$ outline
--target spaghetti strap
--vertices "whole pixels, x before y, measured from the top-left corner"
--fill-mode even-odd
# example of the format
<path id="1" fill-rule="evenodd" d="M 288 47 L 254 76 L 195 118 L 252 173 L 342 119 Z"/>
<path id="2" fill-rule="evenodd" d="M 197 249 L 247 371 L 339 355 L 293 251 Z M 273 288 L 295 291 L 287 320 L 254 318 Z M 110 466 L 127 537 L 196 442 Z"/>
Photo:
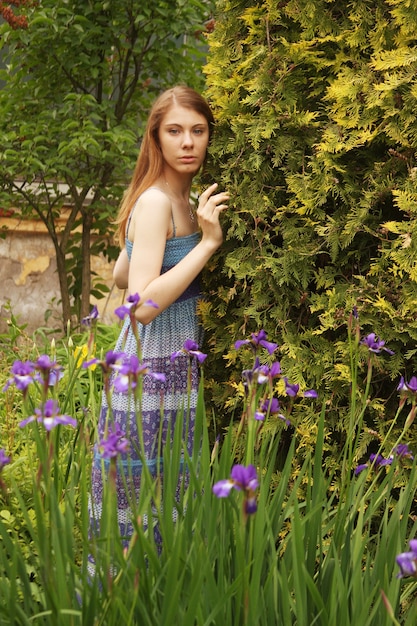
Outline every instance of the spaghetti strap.
<path id="1" fill-rule="evenodd" d="M 155 189 L 160 191 L 166 195 L 164 191 L 158 187 L 154 186 L 152 186 L 147 189 L 139 196 L 134 205 L 130 213 L 127 221 L 125 233 L 125 237 L 127 238 L 127 236 L 130 224 L 134 210 L 138 201 L 145 191 L 147 191 L 151 189 Z M 174 221 L 174 217 L 172 211 L 171 212 L 171 217 L 173 229 L 173 238 L 177 237 L 176 236 L 176 226 Z"/>
<path id="2" fill-rule="evenodd" d="M 130 225 L 131 220 L 136 204 L 136 202 L 128 217 L 128 218 L 126 226 L 125 235 L 125 239 L 129 238 L 127 237 Z"/>

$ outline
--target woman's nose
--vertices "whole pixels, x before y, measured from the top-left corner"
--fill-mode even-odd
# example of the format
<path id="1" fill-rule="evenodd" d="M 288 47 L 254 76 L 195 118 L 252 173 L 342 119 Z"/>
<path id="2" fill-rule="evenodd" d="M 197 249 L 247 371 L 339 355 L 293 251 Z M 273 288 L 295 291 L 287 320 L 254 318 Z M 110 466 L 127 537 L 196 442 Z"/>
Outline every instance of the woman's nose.
<path id="1" fill-rule="evenodd" d="M 185 131 L 183 135 L 183 145 L 187 146 L 193 144 L 193 137 L 191 132 L 189 132 Z"/>

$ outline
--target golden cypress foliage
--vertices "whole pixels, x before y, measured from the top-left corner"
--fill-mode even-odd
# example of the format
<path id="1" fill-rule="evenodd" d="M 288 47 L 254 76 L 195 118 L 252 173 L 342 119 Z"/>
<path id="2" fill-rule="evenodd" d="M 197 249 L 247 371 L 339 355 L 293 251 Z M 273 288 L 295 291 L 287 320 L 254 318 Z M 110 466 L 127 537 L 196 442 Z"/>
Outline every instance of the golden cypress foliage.
<path id="1" fill-rule="evenodd" d="M 390 417 L 396 409 L 396 389 L 400 375 L 416 375 L 417 305 L 417 161 L 417 3 L 404 0 L 361 0 L 329 2 L 322 0 L 259 1 L 221 0 L 217 5 L 215 28 L 208 38 L 207 93 L 215 109 L 218 128 L 212 151 L 213 163 L 211 172 L 233 196 L 226 219 L 227 241 L 215 260 L 218 271 L 205 274 L 209 301 L 203 311 L 209 342 L 217 356 L 212 384 L 214 402 L 220 405 L 229 388 L 218 383 L 219 371 L 224 371 L 225 382 L 233 378 L 232 369 L 223 366 L 236 360 L 231 341 L 264 327 L 271 341 L 279 342 L 282 362 L 291 379 L 303 387 L 315 387 L 329 402 L 329 428 L 342 429 L 340 415 L 347 403 L 351 381 L 345 376 L 349 357 L 346 325 L 353 307 L 357 307 L 363 336 L 375 331 L 396 354 L 379 358 L 372 393 L 377 400 L 370 404 L 367 419 L 370 426 Z M 364 373 L 365 353 L 358 374 Z"/>

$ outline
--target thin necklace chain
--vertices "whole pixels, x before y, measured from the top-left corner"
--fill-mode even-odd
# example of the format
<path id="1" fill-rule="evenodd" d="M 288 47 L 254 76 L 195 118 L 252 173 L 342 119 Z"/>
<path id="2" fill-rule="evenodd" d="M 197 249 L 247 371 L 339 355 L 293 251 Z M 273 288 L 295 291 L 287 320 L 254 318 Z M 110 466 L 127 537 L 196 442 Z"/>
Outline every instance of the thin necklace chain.
<path id="1" fill-rule="evenodd" d="M 191 221 L 194 222 L 195 220 L 195 215 L 191 207 L 191 205 L 189 201 L 188 204 L 188 213 Z M 165 180 L 165 184 L 171 192 L 171 189 L 169 183 Z"/>

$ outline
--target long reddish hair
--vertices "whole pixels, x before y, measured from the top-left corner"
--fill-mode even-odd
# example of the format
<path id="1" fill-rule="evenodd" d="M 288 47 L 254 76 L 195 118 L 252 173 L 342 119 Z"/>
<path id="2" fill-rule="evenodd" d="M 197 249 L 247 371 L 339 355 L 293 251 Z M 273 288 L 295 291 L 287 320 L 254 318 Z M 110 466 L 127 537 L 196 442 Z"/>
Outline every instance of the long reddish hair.
<path id="1" fill-rule="evenodd" d="M 194 110 L 205 117 L 208 123 L 209 133 L 209 140 L 212 135 L 214 124 L 214 118 L 208 103 L 198 92 L 186 86 L 175 86 L 162 93 L 155 101 L 150 112 L 139 153 L 130 183 L 123 197 L 116 222 L 118 226 L 117 234 L 120 245 L 124 247 L 127 222 L 131 211 L 140 194 L 148 188 L 162 175 L 164 163 L 158 135 L 161 122 L 163 118 L 172 106 L 176 105 Z"/>

